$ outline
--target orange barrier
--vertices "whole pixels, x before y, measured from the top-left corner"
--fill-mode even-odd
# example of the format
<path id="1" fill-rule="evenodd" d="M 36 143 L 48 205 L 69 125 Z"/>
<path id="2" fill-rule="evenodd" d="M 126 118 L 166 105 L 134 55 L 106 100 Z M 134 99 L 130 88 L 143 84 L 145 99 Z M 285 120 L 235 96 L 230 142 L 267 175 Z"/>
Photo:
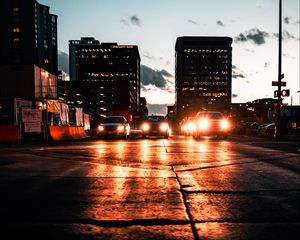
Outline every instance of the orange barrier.
<path id="1" fill-rule="evenodd" d="M 0 142 L 18 142 L 19 140 L 19 130 L 17 125 L 0 125 Z"/>
<path id="2" fill-rule="evenodd" d="M 88 137 L 85 132 L 84 127 L 65 126 L 49 126 L 50 134 L 53 140 L 57 141 L 64 140 L 69 140 L 76 139 L 87 138 Z"/>

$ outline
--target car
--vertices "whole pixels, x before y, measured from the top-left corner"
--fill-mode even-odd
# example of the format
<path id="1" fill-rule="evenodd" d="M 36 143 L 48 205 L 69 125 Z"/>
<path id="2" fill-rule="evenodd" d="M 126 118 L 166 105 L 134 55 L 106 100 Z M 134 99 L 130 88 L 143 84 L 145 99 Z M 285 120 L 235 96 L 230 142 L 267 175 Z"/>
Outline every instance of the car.
<path id="1" fill-rule="evenodd" d="M 255 134 L 259 133 L 260 128 L 260 124 L 256 122 L 252 122 L 254 123 L 251 123 L 250 127 L 251 133 Z"/>
<path id="2" fill-rule="evenodd" d="M 271 123 L 269 124 L 264 126 L 260 128 L 260 132 L 262 136 L 263 135 L 274 136 L 275 132 L 276 125 L 275 123 Z"/>
<path id="3" fill-rule="evenodd" d="M 152 115 L 150 116 L 145 116 L 141 121 L 139 128 L 141 129 L 142 133 L 142 138 L 145 138 L 149 136 L 161 136 L 167 139 L 169 137 L 170 129 L 168 124 L 167 121 L 164 116 L 156 115 Z"/>
<path id="4" fill-rule="evenodd" d="M 126 138 L 129 136 L 130 132 L 130 125 L 129 123 L 124 116 L 107 116 L 102 119 L 102 120 L 100 124 L 97 129 L 97 134 L 98 138 L 105 138 L 109 136 Z"/>
<path id="5" fill-rule="evenodd" d="M 194 118 L 192 117 L 186 117 L 180 122 L 180 126 L 181 134 L 182 134 L 186 136 L 192 136 L 194 131 L 195 131 L 195 129 Z"/>
<path id="6" fill-rule="evenodd" d="M 193 136 L 196 140 L 197 139 L 203 136 L 211 136 L 209 135 L 218 136 L 222 136 L 226 139 L 231 129 L 229 120 L 225 118 L 221 112 L 209 111 L 201 111 L 196 114 L 194 122 L 195 128 L 195 130 Z"/>

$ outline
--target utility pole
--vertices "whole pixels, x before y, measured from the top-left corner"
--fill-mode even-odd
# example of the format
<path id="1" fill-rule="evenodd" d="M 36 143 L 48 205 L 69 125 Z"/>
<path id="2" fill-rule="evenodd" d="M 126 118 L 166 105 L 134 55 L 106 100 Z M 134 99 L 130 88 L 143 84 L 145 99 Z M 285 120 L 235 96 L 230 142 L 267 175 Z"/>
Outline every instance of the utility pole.
<path id="1" fill-rule="evenodd" d="M 282 136 L 282 132 L 281 119 L 282 111 L 281 104 L 282 106 L 281 93 L 281 86 L 282 72 L 281 74 L 282 68 L 281 70 L 282 64 L 282 0 L 279 0 L 279 33 L 278 37 L 279 41 L 278 62 L 278 90 L 277 109 L 276 129 L 276 134 L 275 136 L 277 140 L 280 140 Z"/>

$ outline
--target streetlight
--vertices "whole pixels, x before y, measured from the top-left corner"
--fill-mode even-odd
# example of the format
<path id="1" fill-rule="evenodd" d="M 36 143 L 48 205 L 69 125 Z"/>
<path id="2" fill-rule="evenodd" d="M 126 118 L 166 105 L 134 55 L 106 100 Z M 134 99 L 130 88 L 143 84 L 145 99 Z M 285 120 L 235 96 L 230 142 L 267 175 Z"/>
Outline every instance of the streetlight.
<path id="1" fill-rule="evenodd" d="M 277 112 L 276 129 L 276 133 L 275 137 L 279 140 L 280 139 L 282 135 L 281 116 L 282 109 L 281 108 L 282 101 L 281 98 L 281 86 L 282 72 L 281 74 L 282 68 L 281 70 L 282 64 L 282 21 L 282 0 L 279 0 L 279 38 L 278 65 L 278 91 L 277 108 Z"/>

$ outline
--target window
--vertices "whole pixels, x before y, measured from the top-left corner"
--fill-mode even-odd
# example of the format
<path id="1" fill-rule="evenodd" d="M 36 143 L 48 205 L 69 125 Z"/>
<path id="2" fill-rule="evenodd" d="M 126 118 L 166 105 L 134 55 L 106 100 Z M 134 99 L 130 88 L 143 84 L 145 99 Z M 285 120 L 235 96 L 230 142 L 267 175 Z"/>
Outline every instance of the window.
<path id="1" fill-rule="evenodd" d="M 13 32 L 16 33 L 20 33 L 20 29 L 18 27 L 14 27 L 16 28 L 13 28 Z"/>
<path id="2" fill-rule="evenodd" d="M 20 39 L 18 38 L 13 38 L 13 43 L 19 43 L 20 41 Z"/>

